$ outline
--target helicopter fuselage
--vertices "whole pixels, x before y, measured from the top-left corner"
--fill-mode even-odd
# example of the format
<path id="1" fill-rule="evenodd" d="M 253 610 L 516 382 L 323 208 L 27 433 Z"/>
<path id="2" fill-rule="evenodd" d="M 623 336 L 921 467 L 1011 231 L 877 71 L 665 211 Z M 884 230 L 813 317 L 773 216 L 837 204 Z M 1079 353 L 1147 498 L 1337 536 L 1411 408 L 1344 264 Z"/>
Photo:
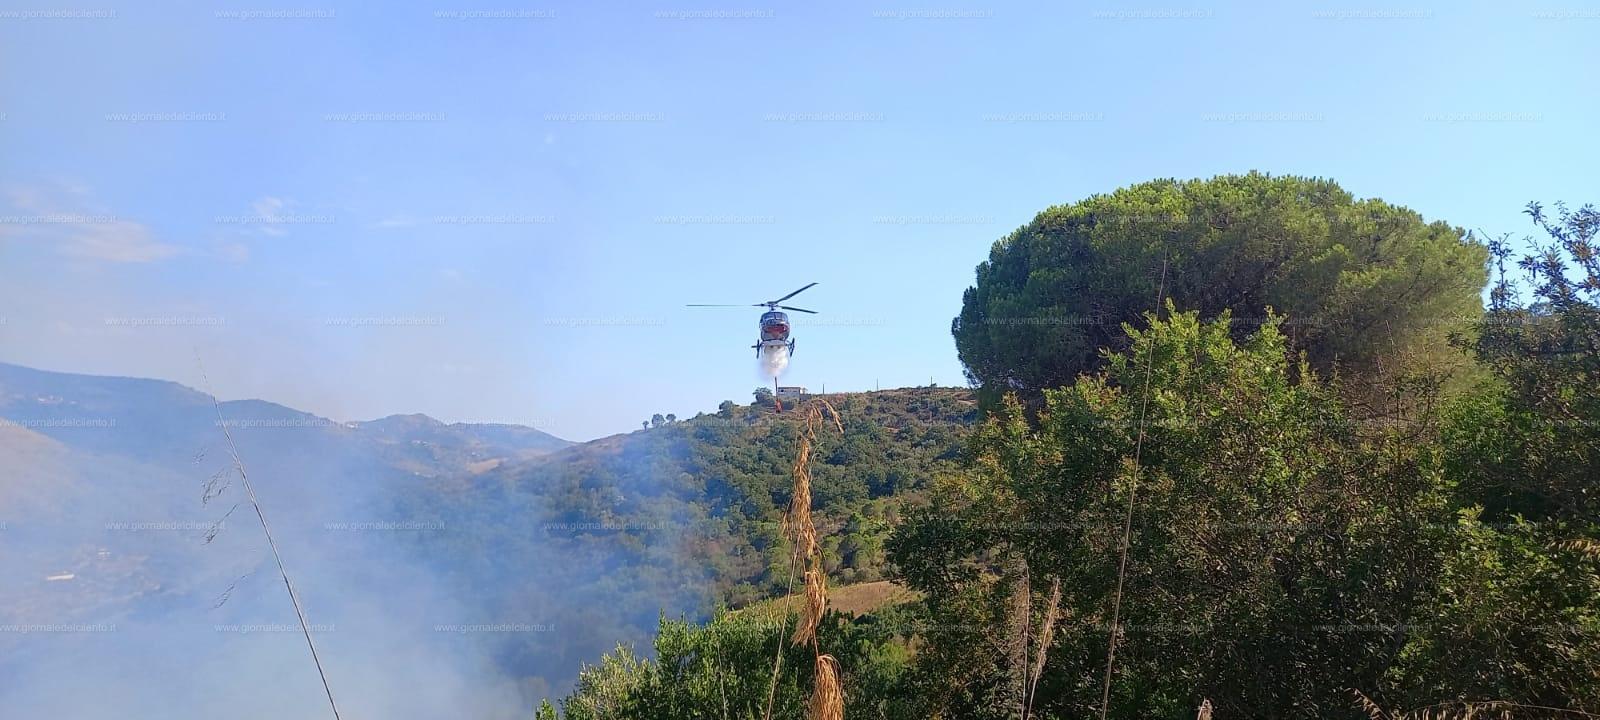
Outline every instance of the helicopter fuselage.
<path id="1" fill-rule="evenodd" d="M 779 311 L 774 310 L 765 313 L 761 316 L 759 324 L 759 340 L 757 344 L 752 346 L 756 351 L 758 358 L 763 348 L 773 348 L 786 346 L 792 354 L 795 344 L 790 337 L 790 326 L 787 314 Z"/>

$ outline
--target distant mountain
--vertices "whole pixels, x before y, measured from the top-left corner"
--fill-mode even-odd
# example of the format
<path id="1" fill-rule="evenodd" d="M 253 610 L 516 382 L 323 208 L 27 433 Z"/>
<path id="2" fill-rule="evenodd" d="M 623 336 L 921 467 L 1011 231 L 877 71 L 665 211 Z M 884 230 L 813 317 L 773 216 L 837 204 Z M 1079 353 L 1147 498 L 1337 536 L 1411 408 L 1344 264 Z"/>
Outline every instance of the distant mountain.
<path id="1" fill-rule="evenodd" d="M 577 445 L 520 425 L 448 424 L 417 414 L 344 424 L 261 400 L 221 402 L 221 410 L 313 624 L 326 626 L 317 643 L 347 712 L 366 717 L 525 717 L 532 701 L 564 692 L 578 668 L 621 642 L 647 648 L 659 615 L 703 617 L 716 605 L 742 606 L 779 593 L 787 574 L 777 515 L 787 501 L 797 437 L 796 415 L 747 405 Z M 0 627 L 114 627 L 115 633 L 0 633 L 0 677 L 0 703 L 35 716 L 197 717 L 235 707 L 263 708 L 272 717 L 318 715 L 321 690 L 253 510 L 245 497 L 210 396 L 171 382 L 54 373 L 0 364 Z M 883 539 L 906 503 L 916 502 L 933 476 L 953 469 L 976 405 L 967 390 L 924 388 L 829 396 L 844 418 L 844 433 L 823 431 L 815 450 L 814 489 L 817 523 L 827 530 L 829 569 L 838 583 L 880 579 Z M 256 693 L 240 673 L 279 678 Z M 104 690 L 93 697 L 72 690 L 90 686 Z"/>
<path id="2" fill-rule="evenodd" d="M 365 437 L 393 446 L 398 453 L 409 458 L 417 472 L 422 473 L 437 469 L 465 468 L 474 473 L 486 471 L 509 461 L 524 460 L 567 447 L 573 443 L 529 427 L 509 424 L 446 424 L 423 414 L 391 415 L 377 420 L 350 424 L 352 428 Z"/>
<path id="3" fill-rule="evenodd" d="M 0 418 L 81 449 L 122 453 L 150 460 L 172 452 L 192 451 L 196 442 L 208 444 L 219 438 L 218 413 L 211 396 L 176 383 L 157 380 L 55 373 L 0 362 Z M 307 431 L 342 442 L 363 441 L 384 445 L 411 445 L 428 449 L 420 455 L 411 448 L 401 454 L 417 459 L 431 454 L 432 465 L 525 459 L 573 444 L 539 430 L 519 425 L 444 423 L 423 415 L 396 415 L 368 422 L 341 423 L 259 399 L 220 402 L 222 420 L 245 436 L 261 431 L 266 437 L 305 439 Z"/>

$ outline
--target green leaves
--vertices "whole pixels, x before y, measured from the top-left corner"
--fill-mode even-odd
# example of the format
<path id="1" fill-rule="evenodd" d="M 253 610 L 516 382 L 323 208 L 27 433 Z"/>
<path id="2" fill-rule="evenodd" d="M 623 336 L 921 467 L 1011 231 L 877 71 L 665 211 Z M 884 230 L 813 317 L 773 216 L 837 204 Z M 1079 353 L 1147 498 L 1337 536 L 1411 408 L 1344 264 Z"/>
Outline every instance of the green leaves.
<path id="1" fill-rule="evenodd" d="M 810 647 L 797 648 L 785 641 L 782 616 L 764 613 L 736 612 L 721 614 L 704 624 L 662 618 L 654 644 L 654 660 L 641 659 L 628 648 L 620 647 L 583 671 L 576 688 L 562 703 L 566 720 L 754 720 L 764 716 L 775 651 L 781 644 L 784 655 L 772 708 L 772 718 L 802 718 L 813 665 Z M 837 613 L 829 613 L 818 628 L 821 651 L 835 657 L 846 671 L 847 717 L 889 717 L 887 711 L 904 693 L 900 686 L 910 655 L 888 624 L 856 623 Z"/>
<path id="2" fill-rule="evenodd" d="M 1443 697 L 1500 698 L 1553 707 L 1600 708 L 1600 574 L 1582 556 L 1573 540 L 1561 540 L 1588 530 L 1565 524 L 1538 524 L 1518 517 L 1505 524 L 1484 523 L 1478 508 L 1463 509 L 1452 534 L 1453 546 L 1425 601 L 1430 612 L 1410 636 L 1400 658 L 1386 679 L 1394 694 L 1416 705 Z"/>
<path id="3" fill-rule="evenodd" d="M 1411 354 L 1438 354 L 1452 325 L 1464 325 L 1482 314 L 1478 296 L 1486 281 L 1486 250 L 1459 230 L 1442 223 L 1425 223 L 1415 212 L 1374 200 L 1358 201 L 1329 180 L 1252 174 L 1191 181 L 1156 180 L 1043 211 L 1030 223 L 996 243 L 965 294 L 961 313 L 952 326 L 958 352 L 970 376 L 995 395 L 1016 391 L 1033 404 L 1045 389 L 1071 384 L 1079 374 L 1103 366 L 1106 350 L 1119 355 L 1131 342 L 1125 331 L 1152 309 L 1163 259 L 1169 263 L 1168 296 L 1208 320 L 1231 308 L 1240 324 L 1232 329 L 1234 339 L 1247 338 L 1272 306 L 1288 317 L 1290 348 L 1306 351 L 1313 367 L 1325 372 L 1338 365 L 1356 372 L 1371 370 L 1379 359 Z"/>
<path id="4" fill-rule="evenodd" d="M 1441 341 L 1477 312 L 1483 250 L 1456 231 L 1377 201 L 1354 202 L 1329 182 L 1250 176 L 1184 184 L 1160 181 L 1047 212 L 995 248 L 954 327 L 964 362 L 989 388 L 1035 395 L 1035 402 L 1002 401 L 973 439 L 969 473 L 945 483 L 940 509 L 916 517 L 891 541 L 892 557 L 941 622 L 983 628 L 954 638 L 931 638 L 922 665 L 968 680 L 941 705 L 955 715 L 1004 714 L 993 693 L 1012 673 L 1007 655 L 970 645 L 1018 626 L 1005 611 L 1006 578 L 1061 576 L 1071 622 L 1058 634 L 1040 699 L 1048 715 L 1077 718 L 1096 712 L 1123 510 L 1137 491 L 1112 713 L 1120 717 L 1176 716 L 1207 697 L 1221 714 L 1318 718 L 1352 714 L 1346 687 L 1400 710 L 1468 700 L 1600 711 L 1600 291 L 1595 248 L 1600 212 L 1529 212 L 1556 242 L 1516 263 L 1532 280 L 1527 297 L 1502 277 L 1489 316 L 1460 336 L 1482 366 L 1443 395 L 1444 381 L 1461 363 Z M 1179 271 L 1165 320 L 1147 312 L 1157 247 Z M 1115 226 L 1111 219 L 1140 206 L 1182 210 L 1158 231 Z M 1015 328 L 1003 314 L 1030 312 L 1072 321 Z M 1392 347 L 1403 370 L 1378 372 L 1362 363 L 1387 358 Z M 1118 333 L 1095 335 L 1098 324 L 1077 319 L 1120 317 Z M 1038 349 L 1094 345 L 1095 358 Z M 1336 367 L 1339 392 L 1316 375 Z M 1511 255 L 1502 241 L 1493 244 L 1501 268 Z M 1132 456 L 1142 433 L 1142 463 Z"/>
<path id="5" fill-rule="evenodd" d="M 1597 345 L 1600 290 L 1572 282 L 1593 272 L 1592 246 L 1600 218 L 1591 208 L 1549 216 L 1532 204 L 1529 214 L 1553 239 L 1555 244 L 1518 262 L 1533 283 L 1528 296 L 1520 295 L 1508 277 L 1501 277 L 1472 349 L 1490 374 L 1471 395 L 1453 402 L 1443 424 L 1440 455 L 1452 498 L 1462 509 L 1450 530 L 1440 573 L 1424 599 L 1429 621 L 1412 634 L 1388 679 L 1396 694 L 1414 706 L 1443 697 L 1498 698 L 1562 708 L 1600 710 L 1600 574 L 1591 552 L 1600 547 L 1600 501 L 1594 485 L 1600 474 L 1600 350 Z M 1491 245 L 1502 269 L 1511 253 L 1503 240 Z"/>
<path id="6" fill-rule="evenodd" d="M 1104 370 L 1044 396 L 1035 426 L 1017 400 L 1008 399 L 972 437 L 972 470 L 940 497 L 956 500 L 910 522 L 893 541 L 891 556 L 913 587 L 927 592 L 930 609 L 951 624 L 996 617 L 990 633 L 1004 633 L 1003 614 L 994 610 L 1011 570 L 1004 559 L 1020 554 L 1030 577 L 1060 576 L 1070 623 L 1061 629 L 1052 662 L 1056 682 L 1044 684 L 1038 702 L 1063 718 L 1091 714 L 1097 704 L 1123 516 L 1130 493 L 1138 492 L 1130 549 L 1115 711 L 1119 717 L 1147 717 L 1193 707 L 1204 696 L 1221 708 L 1262 715 L 1338 713 L 1349 705 L 1342 688 L 1376 681 L 1396 645 L 1384 629 L 1400 624 L 1429 559 L 1395 551 L 1427 524 L 1435 502 L 1415 484 L 1395 479 L 1421 471 L 1411 454 L 1389 453 L 1362 440 L 1337 395 L 1292 360 L 1280 318 L 1270 312 L 1244 337 L 1228 311 L 1210 322 L 1173 304 L 1164 317 L 1126 326 L 1127 348 L 1106 354 Z M 990 675 L 1005 675 L 1006 658 L 983 654 Z M 929 657 L 955 657 L 957 652 L 934 649 Z M 1133 457 L 1143 431 L 1142 463 Z M 938 564 L 972 570 L 941 573 Z"/>

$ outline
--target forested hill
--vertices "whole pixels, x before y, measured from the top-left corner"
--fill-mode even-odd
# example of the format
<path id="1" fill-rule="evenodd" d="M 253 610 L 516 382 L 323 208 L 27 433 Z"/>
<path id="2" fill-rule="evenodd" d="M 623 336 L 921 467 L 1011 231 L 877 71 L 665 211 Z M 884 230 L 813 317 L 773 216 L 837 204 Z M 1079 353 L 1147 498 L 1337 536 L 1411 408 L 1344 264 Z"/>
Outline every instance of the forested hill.
<path id="1" fill-rule="evenodd" d="M 780 512 L 789 499 L 800 417 L 765 404 L 739 405 L 726 401 L 718 411 L 577 445 L 540 457 L 437 483 L 429 493 L 402 497 L 396 515 L 445 529 L 419 538 L 419 548 L 442 571 L 481 590 L 485 615 L 553 626 L 557 631 L 498 640 L 503 663 L 537 690 L 541 677 L 558 687 L 620 642 L 647 647 L 660 615 L 706 617 L 716 606 L 740 606 L 781 594 L 788 582 L 788 553 L 779 540 Z M 826 396 L 842 418 L 843 436 L 831 427 L 820 433 L 813 457 L 813 496 L 818 527 L 826 530 L 828 571 L 839 585 L 883 577 L 884 543 L 906 504 L 915 501 L 935 476 L 958 468 L 967 428 L 977 417 L 976 399 L 970 389 L 910 388 Z"/>
<path id="2" fill-rule="evenodd" d="M 769 570 L 787 567 L 786 555 L 776 552 L 778 512 L 789 500 L 799 423 L 794 413 L 776 413 L 770 405 L 724 406 L 719 412 L 590 443 L 509 470 L 502 478 L 547 498 L 544 521 L 552 530 L 578 539 L 595 530 L 681 532 L 691 555 L 711 569 L 718 601 L 739 605 L 768 596 L 784 578 Z M 823 433 L 814 451 L 813 490 L 814 510 L 838 543 L 831 570 L 844 582 L 876 579 L 882 563 L 881 541 L 900 506 L 938 472 L 952 470 L 962 447 L 962 428 L 976 418 L 976 399 L 964 389 L 920 388 L 828 396 L 842 420 L 843 434 Z"/>
<path id="3" fill-rule="evenodd" d="M 572 446 L 550 454 L 441 484 L 435 513 L 499 513 L 517 507 L 517 523 L 498 527 L 465 518 L 444 526 L 470 529 L 471 537 L 487 542 L 500 530 L 509 536 L 493 540 L 501 548 L 552 544 L 638 552 L 671 551 L 678 563 L 710 571 L 712 602 L 737 606 L 766 598 L 786 579 L 776 573 L 788 565 L 777 544 L 779 515 L 789 496 L 800 421 L 793 412 L 779 413 L 769 404 L 741 405 L 725 402 L 718 411 Z M 881 541 L 903 505 L 916 497 L 934 475 L 956 469 L 966 428 L 977 418 L 976 400 L 971 390 L 956 388 L 907 388 L 864 393 L 838 393 L 826 397 L 840 414 L 844 433 L 822 432 L 814 449 L 813 494 L 818 523 L 825 524 L 833 541 L 830 570 L 843 582 L 878 579 L 883 562 Z M 406 516 L 429 513 L 414 507 Z"/>

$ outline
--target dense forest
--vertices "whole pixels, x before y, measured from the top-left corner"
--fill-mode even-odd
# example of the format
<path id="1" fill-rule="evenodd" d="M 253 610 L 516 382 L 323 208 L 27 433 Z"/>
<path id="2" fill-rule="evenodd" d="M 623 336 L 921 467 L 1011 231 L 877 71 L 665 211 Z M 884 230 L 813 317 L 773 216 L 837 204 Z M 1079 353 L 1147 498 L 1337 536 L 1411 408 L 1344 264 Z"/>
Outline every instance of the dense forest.
<path id="1" fill-rule="evenodd" d="M 914 416 L 970 413 L 954 390 L 868 432 L 871 404 L 839 402 L 843 433 L 820 430 L 809 489 L 831 581 L 891 579 L 909 591 L 898 602 L 822 616 L 814 644 L 791 642 L 788 616 L 726 608 L 708 620 L 662 619 L 652 652 L 620 647 L 584 669 L 573 693 L 536 711 L 541 720 L 620 718 L 1191 718 L 1593 717 L 1600 712 L 1600 263 L 1600 212 L 1528 205 L 1534 236 L 1484 238 L 1379 200 L 1360 200 L 1328 180 L 1254 174 L 1199 181 L 1155 181 L 1049 209 L 993 246 L 952 327 L 957 350 L 982 400 L 976 427 L 957 444 L 954 427 Z M 720 420 L 669 424 L 633 453 L 598 458 L 623 494 L 612 499 L 568 475 L 545 479 L 561 513 L 714 522 L 715 531 L 690 543 L 686 561 L 711 568 L 716 598 L 729 608 L 789 592 L 795 557 L 782 532 L 802 414 L 726 408 Z M 664 462 L 681 472 L 679 487 L 640 486 L 641 464 Z M 821 697 L 822 653 L 837 665 L 843 704 Z M 712 498 L 704 508 L 660 498 Z M 888 443 L 889 432 L 922 437 Z"/>
<path id="2" fill-rule="evenodd" d="M 779 531 L 799 435 L 789 413 L 776 414 L 769 389 L 746 406 L 726 400 L 716 412 L 659 424 L 480 472 L 444 474 L 417 492 L 397 494 L 388 515 L 450 531 L 418 534 L 409 549 L 458 586 L 474 589 L 478 615 L 525 619 L 558 632 L 486 634 L 499 670 L 522 679 L 524 691 L 538 698 L 575 681 L 581 666 L 613 648 L 619 637 L 648 641 L 664 612 L 703 620 L 718 608 L 740 608 L 787 591 L 789 548 Z M 972 390 L 927 387 L 829 395 L 844 420 L 841 432 L 819 438 L 812 465 L 815 512 L 830 578 L 838 584 L 880 581 L 886 576 L 888 535 L 914 505 L 925 503 L 937 477 L 958 472 L 968 432 L 979 414 Z"/>

